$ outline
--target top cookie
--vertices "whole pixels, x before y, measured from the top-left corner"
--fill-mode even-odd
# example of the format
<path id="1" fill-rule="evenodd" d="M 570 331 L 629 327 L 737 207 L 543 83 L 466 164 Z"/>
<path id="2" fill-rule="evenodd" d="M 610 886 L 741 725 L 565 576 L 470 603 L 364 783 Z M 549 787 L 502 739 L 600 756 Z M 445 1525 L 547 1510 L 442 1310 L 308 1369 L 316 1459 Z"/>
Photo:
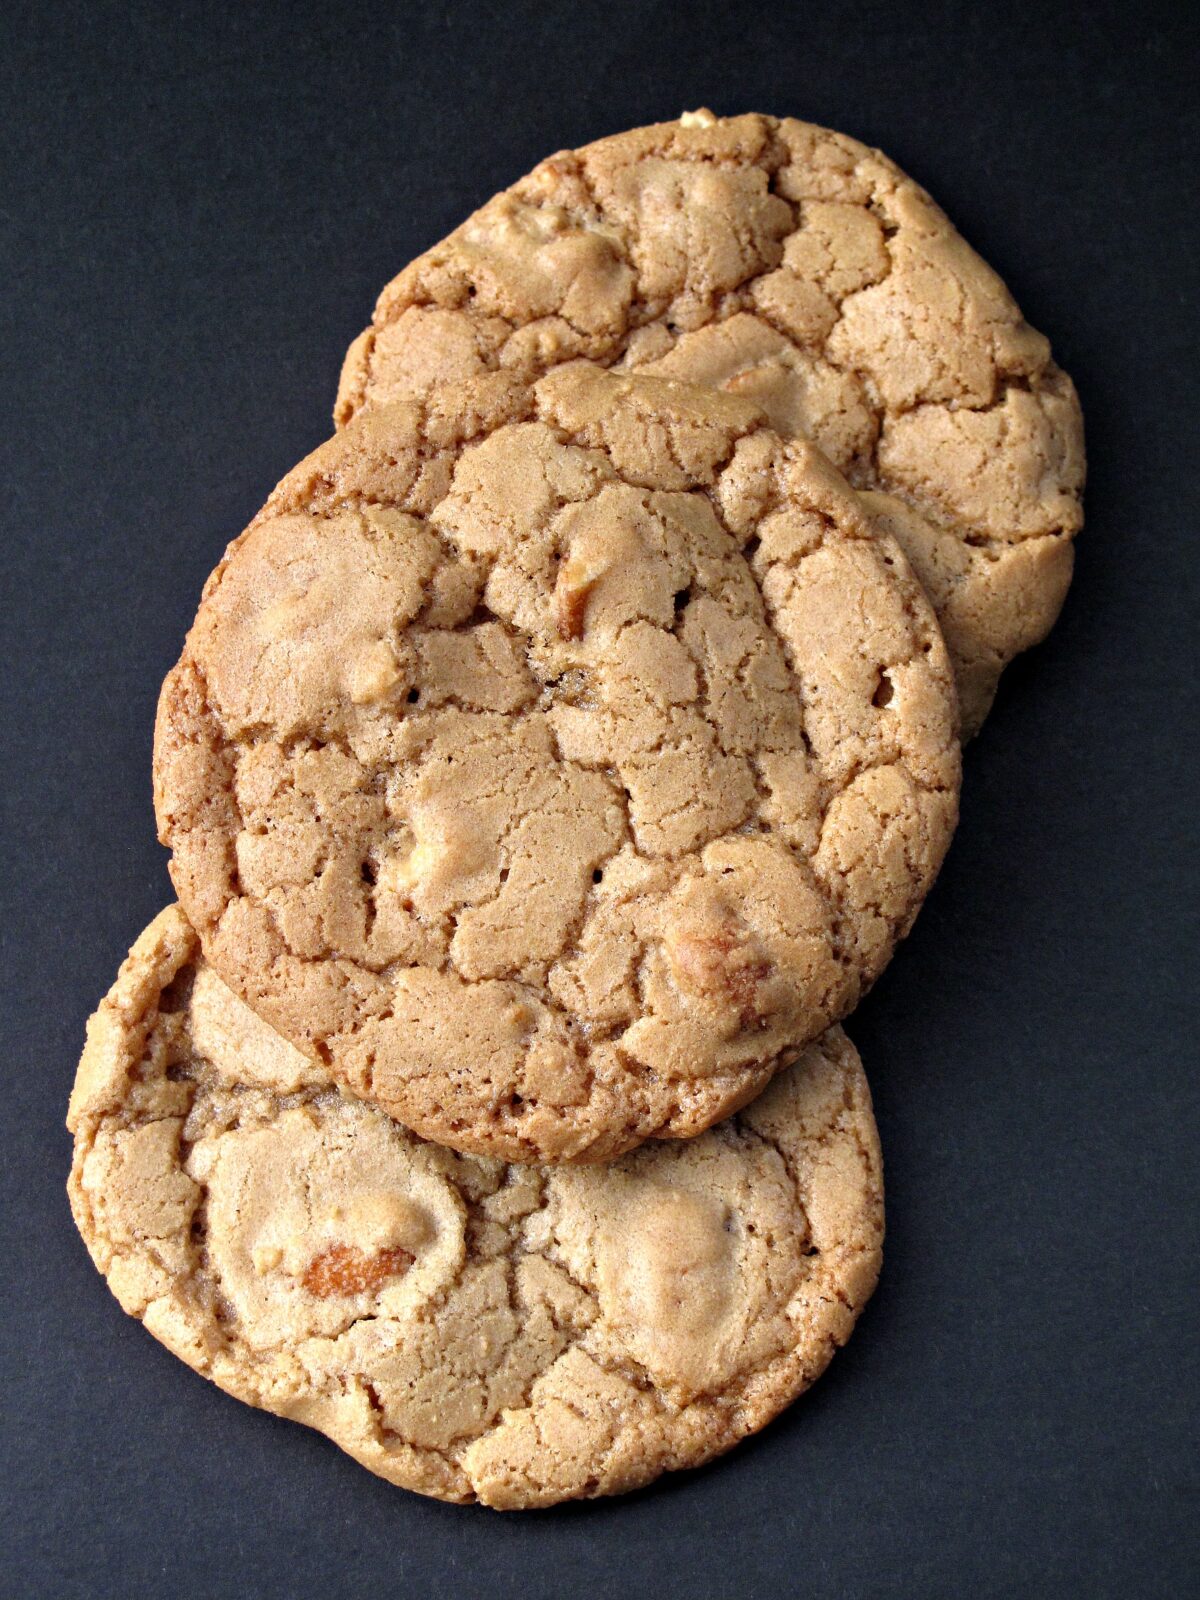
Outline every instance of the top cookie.
<path id="1" fill-rule="evenodd" d="M 754 115 L 723 119 L 701 111 L 551 157 L 404 270 L 382 293 L 370 328 L 350 347 L 334 416 L 343 424 L 366 403 L 425 396 L 438 384 L 479 383 L 498 373 L 531 377 L 578 355 L 709 385 L 755 399 L 782 436 L 810 438 L 861 489 L 883 528 L 901 543 L 938 613 L 958 679 L 964 735 L 983 723 L 1004 664 L 1045 635 L 1058 614 L 1072 571 L 1071 539 L 1082 523 L 1083 428 L 1075 392 L 998 277 L 967 246 L 926 193 L 876 150 L 809 124 Z"/>
<path id="2" fill-rule="evenodd" d="M 371 407 L 288 476 L 212 577 L 180 662 L 163 686 L 155 748 L 156 809 L 179 895 L 213 965 L 241 997 L 354 1090 L 420 1133 L 460 1149 L 520 1160 L 608 1159 L 651 1135 L 693 1135 L 746 1102 L 793 1053 L 851 1008 L 908 927 L 938 868 L 955 819 L 959 766 L 952 676 L 931 609 L 896 546 L 874 535 L 855 495 L 810 444 L 779 441 L 754 403 L 667 380 L 611 373 L 581 361 L 529 386 L 503 377 L 420 406 Z"/>

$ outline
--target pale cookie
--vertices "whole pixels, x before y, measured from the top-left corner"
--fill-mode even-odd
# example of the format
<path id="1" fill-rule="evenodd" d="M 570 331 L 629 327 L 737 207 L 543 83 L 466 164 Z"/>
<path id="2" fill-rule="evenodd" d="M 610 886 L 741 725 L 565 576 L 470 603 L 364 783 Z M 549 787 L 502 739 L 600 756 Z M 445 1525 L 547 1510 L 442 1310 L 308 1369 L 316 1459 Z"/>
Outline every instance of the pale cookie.
<path id="1" fill-rule="evenodd" d="M 737 1118 L 684 1145 L 651 1145 L 608 1167 L 516 1167 L 427 1144 L 341 1091 L 235 998 L 204 962 L 181 909 L 164 911 L 140 939 L 91 1023 L 69 1110 L 76 1151 L 68 1190 L 79 1231 L 122 1307 L 188 1364 L 240 1399 L 319 1429 L 372 1471 L 399 1485 L 445 1499 L 514 1508 L 631 1490 L 667 1470 L 699 1465 L 764 1425 L 816 1378 L 849 1334 L 878 1277 L 883 1229 L 881 1161 L 867 1086 L 854 1049 L 834 1028 Z"/>
<path id="2" fill-rule="evenodd" d="M 608 372 L 584 361 L 522 386 L 451 415 L 410 405 L 370 409 L 289 475 L 211 578 L 184 653 L 163 688 L 156 739 L 156 809 L 176 888 L 214 966 L 246 1002 L 350 1087 L 429 1139 L 513 1160 L 606 1160 L 650 1136 L 692 1136 L 750 1099 L 783 1061 L 850 1010 L 908 928 L 935 875 L 955 821 L 959 764 L 952 676 L 929 605 L 896 546 L 873 536 L 855 495 L 807 442 L 780 443 L 752 402 L 665 380 Z M 511 407 L 528 419 L 493 425 Z"/>
<path id="3" fill-rule="evenodd" d="M 343 423 L 366 402 L 426 396 L 436 385 L 478 383 L 503 372 L 530 378 L 577 355 L 708 384 L 755 399 L 783 435 L 809 437 L 870 499 L 883 527 L 900 542 L 935 605 L 957 674 L 966 736 L 982 724 L 1004 665 L 1047 633 L 1069 587 L 1084 471 L 1082 424 L 1074 388 L 1051 360 L 1047 339 L 1028 326 L 1002 282 L 963 241 L 929 196 L 877 151 L 807 123 L 752 115 L 723 119 L 701 111 L 553 156 L 405 269 L 382 293 L 372 324 L 347 353 L 335 416 Z"/>

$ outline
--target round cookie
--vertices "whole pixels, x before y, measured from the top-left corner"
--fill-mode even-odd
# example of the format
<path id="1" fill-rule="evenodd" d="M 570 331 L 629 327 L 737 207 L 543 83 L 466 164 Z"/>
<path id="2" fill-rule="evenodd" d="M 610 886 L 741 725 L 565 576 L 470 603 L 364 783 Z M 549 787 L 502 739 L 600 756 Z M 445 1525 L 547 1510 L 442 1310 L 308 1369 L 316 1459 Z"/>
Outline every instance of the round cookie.
<path id="1" fill-rule="evenodd" d="M 764 1425 L 816 1378 L 848 1335 L 878 1276 L 883 1228 L 881 1161 L 867 1086 L 855 1051 L 838 1028 L 822 1037 L 739 1117 L 685 1144 L 648 1146 L 607 1167 L 515 1167 L 426 1144 L 374 1109 L 347 1096 L 233 996 L 203 959 L 182 910 L 170 907 L 141 936 L 90 1024 L 67 1119 L 76 1141 L 69 1191 L 74 1216 L 92 1257 L 124 1309 L 185 1362 L 239 1399 L 317 1428 L 377 1475 L 438 1498 L 514 1508 L 631 1490 L 667 1470 L 700 1465 Z"/>
<path id="2" fill-rule="evenodd" d="M 959 764 L 952 676 L 930 607 L 896 546 L 873 536 L 855 495 L 807 442 L 780 443 L 751 401 L 577 362 L 529 387 L 515 381 L 438 406 L 371 407 L 288 476 L 210 579 L 197 619 L 161 697 L 155 752 L 155 803 L 176 889 L 214 967 L 259 1014 L 361 1096 L 438 1143 L 515 1160 L 607 1160 L 650 1136 L 692 1136 L 749 1100 L 791 1055 L 850 1010 L 908 928 L 937 870 L 955 821 Z"/>
<path id="3" fill-rule="evenodd" d="M 753 115 L 721 119 L 700 111 L 672 123 L 626 132 L 548 159 L 404 270 L 381 294 L 371 327 L 350 347 L 334 416 L 343 423 L 366 403 L 426 396 L 436 384 L 476 383 L 498 372 L 534 376 L 577 355 L 707 384 L 757 400 L 782 435 L 809 437 L 861 489 L 885 530 L 901 543 L 935 606 L 958 677 L 964 736 L 981 726 L 1005 663 L 1049 631 L 1069 586 L 1084 470 L 1081 415 L 1073 386 L 1051 360 L 1048 341 L 1027 324 L 1002 282 L 963 241 L 928 195 L 876 150 L 807 123 Z"/>

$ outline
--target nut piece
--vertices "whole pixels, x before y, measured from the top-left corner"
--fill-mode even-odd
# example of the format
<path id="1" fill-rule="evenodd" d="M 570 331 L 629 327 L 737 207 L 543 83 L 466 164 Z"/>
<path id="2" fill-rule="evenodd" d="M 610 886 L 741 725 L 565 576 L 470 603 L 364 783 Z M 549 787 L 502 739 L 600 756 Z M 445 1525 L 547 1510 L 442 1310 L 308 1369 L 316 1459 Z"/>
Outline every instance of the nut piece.
<path id="1" fill-rule="evenodd" d="M 704 1001 L 734 1005 L 743 1026 L 748 1026 L 760 1012 L 758 1000 L 761 985 L 772 975 L 773 967 L 759 941 L 730 915 L 724 922 L 703 933 L 674 924 L 669 928 L 664 941 L 672 973 L 680 987 Z"/>
<path id="2" fill-rule="evenodd" d="M 602 568 L 597 563 L 574 553 L 561 563 L 557 576 L 554 594 L 555 618 L 559 637 L 565 641 L 577 640 L 582 636 L 588 596 L 601 575 Z"/>

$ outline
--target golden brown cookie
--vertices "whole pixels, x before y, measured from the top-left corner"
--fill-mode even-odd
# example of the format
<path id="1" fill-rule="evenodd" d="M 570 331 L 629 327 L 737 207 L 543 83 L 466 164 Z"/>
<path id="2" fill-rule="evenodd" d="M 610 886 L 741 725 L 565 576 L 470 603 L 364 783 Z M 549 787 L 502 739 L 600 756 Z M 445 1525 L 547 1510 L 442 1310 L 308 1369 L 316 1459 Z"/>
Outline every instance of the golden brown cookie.
<path id="1" fill-rule="evenodd" d="M 958 677 L 965 735 L 983 723 L 1003 665 L 1050 630 L 1069 585 L 1084 469 L 1081 416 L 1071 381 L 1052 363 L 1047 339 L 1028 326 L 1002 282 L 966 244 L 927 195 L 879 152 L 810 124 L 753 115 L 721 119 L 699 112 L 552 156 L 405 269 L 381 294 L 372 325 L 347 353 L 335 415 L 343 423 L 366 403 L 427 396 L 437 385 L 477 383 L 501 372 L 530 378 L 577 355 L 707 384 L 756 400 L 784 437 L 809 437 L 870 499 L 881 526 L 900 542 L 935 605 Z"/>
<path id="2" fill-rule="evenodd" d="M 867 1086 L 854 1049 L 835 1028 L 735 1119 L 684 1145 L 651 1145 L 608 1167 L 515 1167 L 426 1144 L 341 1090 L 237 1000 L 204 962 L 182 910 L 171 907 L 142 935 L 90 1024 L 68 1116 L 76 1147 L 68 1192 L 80 1233 L 122 1307 L 189 1365 L 241 1400 L 311 1425 L 389 1481 L 444 1499 L 518 1508 L 633 1489 L 667 1470 L 701 1464 L 765 1424 L 815 1379 L 848 1335 L 877 1278 L 883 1228 L 881 1162 Z"/>
<path id="3" fill-rule="evenodd" d="M 180 662 L 164 685 L 155 740 L 156 808 L 177 891 L 212 963 L 241 998 L 350 1087 L 429 1139 L 510 1160 L 607 1160 L 650 1136 L 691 1136 L 747 1102 L 792 1054 L 849 1011 L 911 923 L 941 861 L 956 815 L 959 762 L 952 677 L 932 613 L 897 547 L 873 535 L 855 495 L 807 442 L 780 442 L 751 401 L 582 362 L 457 403 L 373 407 L 291 473 L 212 577 Z"/>

